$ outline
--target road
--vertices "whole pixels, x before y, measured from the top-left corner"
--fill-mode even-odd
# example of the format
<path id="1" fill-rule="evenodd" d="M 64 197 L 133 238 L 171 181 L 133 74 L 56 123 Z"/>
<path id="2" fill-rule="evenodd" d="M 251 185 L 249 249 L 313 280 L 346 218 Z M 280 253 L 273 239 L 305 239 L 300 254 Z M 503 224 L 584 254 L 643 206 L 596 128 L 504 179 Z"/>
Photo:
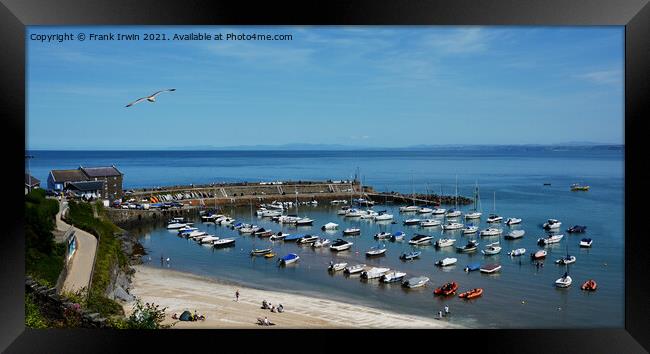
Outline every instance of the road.
<path id="1" fill-rule="evenodd" d="M 95 236 L 85 231 L 79 229 L 75 227 L 74 230 L 77 240 L 77 248 L 69 264 L 67 276 L 64 282 L 62 291 L 67 292 L 75 292 L 83 288 L 87 288 L 90 282 L 93 265 L 97 247 L 97 240 Z M 67 203 L 64 198 L 60 203 L 60 210 L 56 217 L 56 226 L 58 231 L 65 232 L 71 227 L 61 219 L 61 215 L 67 208 Z"/>

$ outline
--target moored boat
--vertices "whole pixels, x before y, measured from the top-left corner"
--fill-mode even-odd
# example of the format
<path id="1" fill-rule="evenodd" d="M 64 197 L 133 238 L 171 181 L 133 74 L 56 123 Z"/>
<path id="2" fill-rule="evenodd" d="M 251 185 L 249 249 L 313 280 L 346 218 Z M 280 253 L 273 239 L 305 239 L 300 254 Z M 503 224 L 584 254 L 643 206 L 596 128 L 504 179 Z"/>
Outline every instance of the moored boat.
<path id="1" fill-rule="evenodd" d="M 484 255 L 495 255 L 499 253 L 500 253 L 502 248 L 498 245 L 498 242 L 495 242 L 497 243 L 487 245 L 487 247 L 481 251 Z"/>
<path id="2" fill-rule="evenodd" d="M 513 230 L 504 236 L 505 239 L 517 239 L 522 237 L 525 235 L 525 231 L 523 230 Z"/>
<path id="3" fill-rule="evenodd" d="M 546 245 L 560 242 L 564 235 L 560 235 L 550 235 L 547 237 L 538 239 L 538 244 L 541 245 Z"/>
<path id="4" fill-rule="evenodd" d="M 591 279 L 589 280 L 588 280 L 580 286 L 582 290 L 591 291 L 595 291 L 597 288 L 597 284 L 595 280 Z"/>
<path id="5" fill-rule="evenodd" d="M 383 276 L 380 277 L 380 281 L 386 283 L 397 282 L 402 281 L 406 274 L 405 272 L 393 271 L 381 275 Z"/>
<path id="6" fill-rule="evenodd" d="M 518 218 L 510 217 L 512 218 L 508 218 L 505 223 L 507 225 L 511 225 L 520 224 L 522 221 L 522 219 Z"/>
<path id="7" fill-rule="evenodd" d="M 440 267 L 444 267 L 453 265 L 457 263 L 457 258 L 445 258 L 436 262 L 435 261 L 435 265 Z"/>
<path id="8" fill-rule="evenodd" d="M 568 264 L 575 263 L 576 259 L 576 257 L 572 255 L 568 255 L 567 253 L 567 256 L 561 258 L 555 261 L 556 264 L 564 265 Z"/>
<path id="9" fill-rule="evenodd" d="M 328 268 L 328 271 L 333 272 L 339 271 L 344 269 L 346 268 L 348 263 L 342 262 L 344 263 L 335 263 L 331 262 Z"/>
<path id="10" fill-rule="evenodd" d="M 423 252 L 419 251 L 411 251 L 413 252 L 404 253 L 400 255 L 400 259 L 403 260 L 412 260 L 418 258 L 421 254 Z"/>
<path id="11" fill-rule="evenodd" d="M 572 279 L 568 274 L 568 272 L 565 272 L 565 273 L 562 277 L 557 279 L 555 282 L 556 287 L 564 288 L 569 287 L 572 283 Z"/>
<path id="12" fill-rule="evenodd" d="M 365 269 L 366 265 L 364 264 L 356 264 L 358 265 L 349 266 L 345 268 L 344 273 L 349 274 L 354 274 L 362 272 Z"/>
<path id="13" fill-rule="evenodd" d="M 374 267 L 370 269 L 362 271 L 361 274 L 361 278 L 364 279 L 372 279 L 379 278 L 390 270 L 390 268 L 378 267 Z"/>
<path id="14" fill-rule="evenodd" d="M 403 225 L 418 225 L 421 221 L 422 220 L 415 218 L 411 218 L 413 219 L 407 219 L 403 221 Z"/>
<path id="15" fill-rule="evenodd" d="M 420 226 L 423 227 L 434 227 L 442 225 L 440 220 L 432 219 L 426 219 L 421 221 L 420 222 Z"/>
<path id="16" fill-rule="evenodd" d="M 313 249 L 314 248 L 316 248 L 328 246 L 331 244 L 331 240 L 322 238 L 317 240 L 312 244 Z"/>
<path id="17" fill-rule="evenodd" d="M 536 260 L 538 259 L 542 259 L 546 257 L 547 253 L 545 250 L 539 250 L 533 254 L 531 254 L 532 259 Z"/>
<path id="18" fill-rule="evenodd" d="M 462 224 L 457 222 L 453 222 L 449 221 L 444 225 L 442 227 L 443 230 L 454 230 L 461 229 L 465 226 Z"/>
<path id="19" fill-rule="evenodd" d="M 483 293 L 483 289 L 481 288 L 476 288 L 459 294 L 459 298 L 470 299 L 477 298 L 475 297 L 480 297 Z"/>
<path id="20" fill-rule="evenodd" d="M 580 247 L 582 247 L 587 248 L 592 246 L 593 240 L 590 238 L 582 238 L 580 242 Z"/>
<path id="21" fill-rule="evenodd" d="M 289 254 L 279 259 L 279 261 L 281 265 L 285 265 L 293 263 L 299 260 L 300 257 L 297 254 L 293 253 L 289 253 Z"/>
<path id="22" fill-rule="evenodd" d="M 276 234 L 269 237 L 271 238 L 268 238 L 272 241 L 283 240 L 288 236 L 291 234 L 284 233 L 280 231 Z"/>
<path id="23" fill-rule="evenodd" d="M 220 239 L 213 242 L 213 246 L 218 248 L 221 247 L 233 246 L 235 243 L 235 239 L 233 238 L 222 238 L 224 239 Z"/>
<path id="24" fill-rule="evenodd" d="M 265 249 L 253 249 L 250 253 L 251 256 L 259 256 L 267 254 L 272 252 L 273 251 L 269 248 Z"/>
<path id="25" fill-rule="evenodd" d="M 514 257 L 519 256 L 521 256 L 525 254 L 526 253 L 526 249 L 524 248 L 519 248 L 510 251 L 509 255 Z"/>
<path id="26" fill-rule="evenodd" d="M 405 233 L 401 231 L 398 231 L 393 233 L 390 239 L 394 242 L 396 241 L 400 241 L 404 239 L 405 235 Z"/>
<path id="27" fill-rule="evenodd" d="M 452 295 L 456 292 L 458 288 L 458 284 L 455 282 L 449 282 L 434 290 L 434 295 L 439 295 L 448 296 Z"/>
<path id="28" fill-rule="evenodd" d="M 343 235 L 360 235 L 361 231 L 361 229 L 357 228 L 347 228 L 343 231 Z"/>
<path id="29" fill-rule="evenodd" d="M 501 235 L 502 231 L 501 229 L 493 228 L 490 227 L 490 228 L 485 229 L 480 231 L 479 235 L 482 236 L 496 236 Z"/>
<path id="30" fill-rule="evenodd" d="M 413 244 L 418 245 L 428 243 L 430 243 L 433 238 L 432 236 L 421 234 L 416 234 L 410 241 L 409 239 L 409 244 Z"/>
<path id="31" fill-rule="evenodd" d="M 480 269 L 480 272 L 489 274 L 497 272 L 501 269 L 501 265 L 497 264 L 485 264 L 487 265 L 482 265 Z"/>
<path id="32" fill-rule="evenodd" d="M 322 230 L 333 230 L 338 229 L 339 225 L 335 223 L 331 222 L 329 222 L 321 227 Z"/>
<path id="33" fill-rule="evenodd" d="M 334 251 L 341 251 L 349 249 L 353 244 L 354 243 L 341 239 L 337 239 L 335 242 L 330 245 L 330 249 Z"/>
<path id="34" fill-rule="evenodd" d="M 388 232 L 381 232 L 374 235 L 375 240 L 376 239 L 387 239 L 391 238 L 392 234 Z"/>
<path id="35" fill-rule="evenodd" d="M 543 224 L 543 228 L 546 229 L 555 229 L 560 227 L 562 223 L 556 219 L 548 219 L 546 223 Z"/>
<path id="36" fill-rule="evenodd" d="M 409 288 L 416 288 L 420 287 L 425 286 L 428 281 L 429 283 L 429 278 L 424 276 L 419 276 L 421 277 L 415 277 L 409 278 L 405 280 L 402 282 L 402 286 Z"/>
<path id="37" fill-rule="evenodd" d="M 439 248 L 451 246 L 455 244 L 456 239 L 440 238 L 442 239 L 438 239 L 435 243 L 435 246 Z"/>
<path id="38" fill-rule="evenodd" d="M 577 225 L 575 225 L 566 230 L 566 231 L 570 233 L 583 233 L 585 232 L 587 227 L 585 226 Z"/>
<path id="39" fill-rule="evenodd" d="M 468 253 L 473 252 L 477 250 L 478 242 L 474 240 L 470 240 L 466 245 L 462 246 L 456 247 L 456 250 L 461 253 Z"/>
<path id="40" fill-rule="evenodd" d="M 366 252 L 366 257 L 371 257 L 380 256 L 385 254 L 387 250 L 386 248 L 376 248 L 374 247 L 372 248 Z"/>
<path id="41" fill-rule="evenodd" d="M 464 269 L 465 272 L 469 272 L 479 270 L 480 268 L 480 263 L 470 263 L 472 264 L 468 264 Z"/>
<path id="42" fill-rule="evenodd" d="M 306 235 L 295 242 L 299 243 L 297 244 L 310 244 L 316 242 L 319 238 L 319 236 L 313 235 Z"/>

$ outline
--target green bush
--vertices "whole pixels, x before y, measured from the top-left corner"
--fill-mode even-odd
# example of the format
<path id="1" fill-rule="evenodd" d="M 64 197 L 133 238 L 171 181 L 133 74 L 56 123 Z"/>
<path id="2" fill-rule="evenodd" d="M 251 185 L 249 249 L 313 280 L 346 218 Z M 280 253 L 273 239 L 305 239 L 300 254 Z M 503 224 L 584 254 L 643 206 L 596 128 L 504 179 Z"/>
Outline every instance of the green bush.
<path id="1" fill-rule="evenodd" d="M 25 295 L 25 325 L 30 328 L 48 328 L 48 321 L 42 315 L 38 307 L 34 301 L 32 295 Z"/>
<path id="2" fill-rule="evenodd" d="M 36 189 L 25 196 L 25 249 L 26 273 L 30 275 L 36 280 L 46 285 L 54 286 L 62 269 L 64 264 L 65 246 L 54 242 L 54 236 L 52 232 L 55 227 L 55 217 L 59 209 L 59 204 L 57 200 L 45 198 L 45 192 L 40 189 Z"/>
<path id="3" fill-rule="evenodd" d="M 117 326 L 120 328 L 129 329 L 152 329 L 169 328 L 169 325 L 161 325 L 165 318 L 166 307 L 161 309 L 159 305 L 147 303 L 143 305 L 140 299 L 136 299 L 131 315 L 126 320 L 123 324 Z"/>

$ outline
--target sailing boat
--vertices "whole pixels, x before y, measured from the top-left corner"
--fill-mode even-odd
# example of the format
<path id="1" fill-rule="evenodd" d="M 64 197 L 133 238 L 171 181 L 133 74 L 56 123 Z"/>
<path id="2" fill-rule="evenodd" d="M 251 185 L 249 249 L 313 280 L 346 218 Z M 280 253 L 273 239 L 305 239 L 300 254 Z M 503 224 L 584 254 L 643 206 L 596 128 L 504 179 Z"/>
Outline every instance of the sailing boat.
<path id="1" fill-rule="evenodd" d="M 417 212 L 419 208 L 415 205 L 415 199 L 413 183 L 413 176 L 412 178 L 412 197 L 413 205 L 411 206 L 403 206 L 399 208 L 399 211 L 402 212 Z"/>
<path id="2" fill-rule="evenodd" d="M 295 190 L 296 196 L 296 216 L 298 216 L 297 220 L 296 221 L 296 226 L 301 226 L 312 225 L 313 221 L 314 220 L 307 217 L 301 218 L 300 219 L 298 212 L 298 197 L 297 186 Z"/>
<path id="3" fill-rule="evenodd" d="M 435 208 L 432 213 L 434 215 L 443 215 L 446 213 L 446 209 L 442 208 L 440 208 L 439 206 Z M 441 183 L 441 191 L 439 200 L 442 202 L 442 197 L 443 195 L 442 190 L 443 186 Z"/>
<path id="4" fill-rule="evenodd" d="M 557 287 L 562 288 L 566 288 L 570 286 L 572 282 L 572 278 L 569 275 L 569 268 L 567 264 L 566 266 L 566 271 L 563 276 L 555 281 L 556 288 Z"/>
<path id="5" fill-rule="evenodd" d="M 461 211 L 459 210 L 458 209 L 458 183 L 457 174 L 456 177 L 456 182 L 455 201 L 455 208 L 453 208 L 447 211 L 446 215 L 448 218 L 457 217 L 461 215 Z"/>
<path id="6" fill-rule="evenodd" d="M 497 223 L 502 221 L 503 219 L 503 217 L 496 214 L 496 192 L 494 192 L 494 196 L 493 213 L 489 215 L 487 220 L 485 220 L 489 223 Z"/>
<path id="7" fill-rule="evenodd" d="M 567 242 L 566 252 L 566 256 L 555 261 L 556 264 L 567 265 L 573 263 L 575 263 L 576 259 L 576 257 L 568 254 L 568 244 Z"/>
<path id="8" fill-rule="evenodd" d="M 481 217 L 482 213 L 478 211 L 481 208 L 477 205 L 480 205 L 480 203 L 479 188 L 477 182 L 476 184 L 474 196 L 474 206 L 473 211 L 466 214 L 465 213 L 465 218 L 468 219 L 476 219 Z"/>

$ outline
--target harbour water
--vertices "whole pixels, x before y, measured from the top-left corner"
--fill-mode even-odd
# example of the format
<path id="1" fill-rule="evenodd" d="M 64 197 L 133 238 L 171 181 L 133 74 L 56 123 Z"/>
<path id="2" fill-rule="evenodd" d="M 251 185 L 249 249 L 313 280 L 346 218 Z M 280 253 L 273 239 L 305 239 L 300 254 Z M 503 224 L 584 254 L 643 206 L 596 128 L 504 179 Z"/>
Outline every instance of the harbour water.
<path id="1" fill-rule="evenodd" d="M 526 236 L 514 241 L 496 237 L 465 236 L 458 231 L 442 231 L 440 227 L 426 229 L 401 225 L 404 218 L 423 217 L 398 212 L 399 205 L 375 205 L 374 210 L 386 210 L 394 215 L 396 224 L 345 218 L 335 214 L 337 207 L 328 205 L 300 206 L 297 213 L 315 220 L 312 227 L 291 228 L 251 215 L 251 207 L 227 208 L 222 210 L 243 222 L 251 222 L 274 231 L 320 235 L 335 240 L 346 227 L 359 226 L 362 235 L 342 237 L 354 243 L 351 250 L 337 253 L 322 249 L 240 235 L 232 229 L 196 221 L 198 227 L 220 237 L 237 237 L 236 247 L 217 250 L 182 238 L 160 226 L 132 230 L 142 236 L 142 242 L 152 259 L 149 266 L 160 267 L 159 257 L 171 257 L 171 268 L 256 287 L 338 299 L 396 311 L 434 317 L 443 306 L 448 304 L 452 313 L 448 320 L 471 327 L 492 328 L 578 328 L 623 327 L 624 313 L 624 154 L 622 149 L 522 149 L 406 151 L 188 151 L 156 152 L 132 151 L 70 152 L 34 151 L 30 168 L 45 186 L 48 170 L 114 164 L 125 174 L 124 188 L 133 188 L 196 183 L 254 181 L 348 179 L 359 169 L 363 183 L 381 191 L 454 193 L 457 175 L 459 195 L 471 197 L 475 184 L 479 184 L 483 215 L 479 227 L 486 228 L 485 218 L 495 209 L 500 216 L 523 218 L 522 224 L 513 228 L 526 230 Z M 330 261 L 379 265 L 406 272 L 410 276 L 424 275 L 432 279 L 427 288 L 407 291 L 396 284 L 388 285 L 327 272 L 326 267 Z M 503 249 L 500 255 L 458 254 L 453 247 L 439 250 L 432 246 L 411 247 L 407 241 L 415 233 L 427 233 L 437 238 L 451 236 L 463 245 L 468 239 L 479 238 L 479 250 L 489 243 L 499 240 Z M 545 247 L 549 253 L 542 268 L 537 268 L 528 254 L 538 249 L 536 240 L 546 234 L 540 225 L 548 218 L 560 219 L 564 237 L 559 244 Z M 457 297 L 441 298 L 431 294 L 434 288 L 452 280 L 458 282 L 461 291 L 479 287 L 485 288 L 483 297 L 466 302 Z M 400 230 L 408 234 L 404 242 L 381 242 L 389 249 L 384 257 L 366 259 L 365 252 L 379 243 L 372 236 L 378 232 Z M 279 268 L 274 259 L 250 258 L 250 249 L 271 247 L 278 256 L 296 252 L 301 258 L 297 264 Z M 568 268 L 574 284 L 567 289 L 557 289 L 553 284 L 566 270 L 554 260 L 566 255 L 567 248 L 578 260 Z M 462 271 L 469 262 L 502 264 L 500 273 L 492 275 Z M 398 256 L 413 249 L 422 250 L 420 260 L 402 262 Z M 445 257 L 458 257 L 457 265 L 442 269 L 434 266 L 434 262 Z M 580 291 L 580 286 L 587 278 L 598 281 L 598 290 L 592 293 Z M 586 234 L 568 234 L 563 230 L 575 224 L 588 225 Z M 569 186 L 577 182 L 591 185 L 589 192 L 571 192 Z M 319 227 L 330 221 L 340 225 L 337 233 L 322 232 Z M 527 256 L 511 258 L 506 252 L 519 247 L 527 248 Z M 594 239 L 592 249 L 582 249 L 577 246 L 582 236 Z M 511 228 L 501 223 L 505 235 Z M 460 208 L 465 212 L 471 205 Z"/>

